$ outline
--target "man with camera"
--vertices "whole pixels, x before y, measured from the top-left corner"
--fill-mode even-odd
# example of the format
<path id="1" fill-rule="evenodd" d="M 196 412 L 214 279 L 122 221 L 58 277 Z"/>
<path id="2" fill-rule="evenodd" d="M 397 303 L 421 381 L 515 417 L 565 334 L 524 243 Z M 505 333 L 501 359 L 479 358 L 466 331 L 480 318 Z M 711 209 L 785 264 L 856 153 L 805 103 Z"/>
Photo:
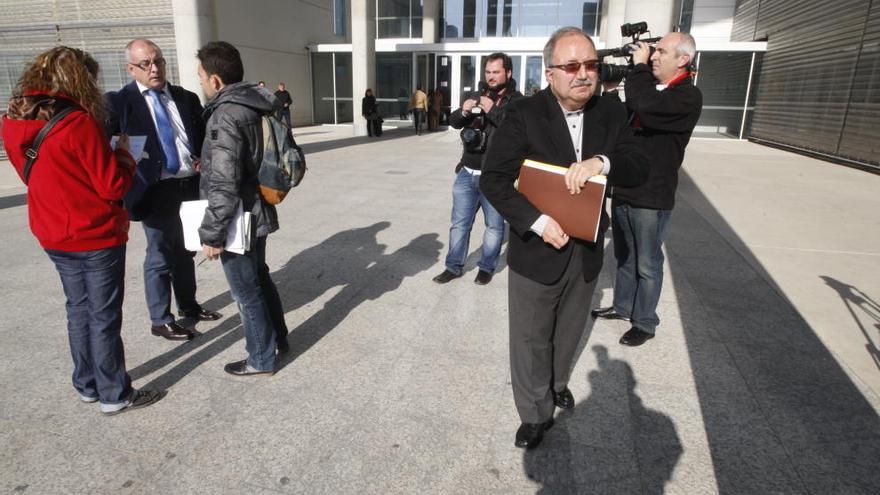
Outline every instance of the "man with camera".
<path id="1" fill-rule="evenodd" d="M 633 124 L 650 157 L 650 174 L 647 183 L 636 187 L 614 187 L 612 194 L 612 219 L 614 252 L 617 262 L 616 280 L 612 307 L 593 309 L 592 316 L 598 318 L 631 320 L 632 327 L 620 339 L 620 344 L 637 347 L 653 337 L 659 320 L 656 310 L 662 286 L 664 257 L 662 247 L 674 203 L 679 171 L 689 139 L 701 113 L 702 97 L 700 90 L 693 84 L 689 70 L 696 51 L 694 40 L 689 34 L 674 32 L 666 35 L 658 42 L 653 53 L 649 44 L 638 42 L 632 46 L 632 68 L 625 80 L 626 105 L 633 117 Z"/>
<path id="2" fill-rule="evenodd" d="M 461 129 L 461 138 L 464 150 L 456 171 L 457 175 L 453 188 L 453 202 L 448 253 L 445 262 L 445 270 L 433 279 L 435 283 L 444 284 L 461 276 L 468 251 L 470 235 L 477 211 L 482 208 L 486 226 L 475 284 L 486 285 L 491 281 L 498 262 L 504 234 L 504 221 L 502 217 L 482 194 L 479 187 L 480 177 L 486 150 L 494 130 L 501 125 L 504 118 L 506 105 L 511 101 L 522 96 L 515 88 L 515 82 L 512 78 L 512 62 L 509 56 L 501 52 L 488 55 L 484 71 L 485 81 L 480 83 L 480 91 L 474 94 L 463 103 L 461 108 L 452 113 L 449 118 L 450 125 L 456 129 Z"/>

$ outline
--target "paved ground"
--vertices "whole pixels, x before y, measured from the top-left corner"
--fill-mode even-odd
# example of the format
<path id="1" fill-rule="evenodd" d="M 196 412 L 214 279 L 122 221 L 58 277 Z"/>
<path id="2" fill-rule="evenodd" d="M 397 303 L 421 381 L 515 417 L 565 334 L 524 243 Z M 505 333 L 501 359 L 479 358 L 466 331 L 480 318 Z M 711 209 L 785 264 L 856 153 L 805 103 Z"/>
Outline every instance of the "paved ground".
<path id="1" fill-rule="evenodd" d="M 138 387 L 168 387 L 170 395 L 155 406 L 108 419 L 77 399 L 71 386 L 62 293 L 53 268 L 28 231 L 23 191 L 8 165 L 0 166 L 0 225 L 6 234 L 0 248 L 2 274 L 0 340 L 0 493 L 662 493 L 880 493 L 880 268 L 880 177 L 743 142 L 697 140 L 690 145 L 667 247 L 667 273 L 658 338 L 634 350 L 616 344 L 626 325 L 604 321 L 588 325 L 570 386 L 579 402 L 573 411 L 558 414 L 558 422 L 539 449 L 527 453 L 512 446 L 517 420 L 509 387 L 505 265 L 489 287 L 474 286 L 476 241 L 465 277 L 441 288 L 429 280 L 443 269 L 454 165 L 459 149 L 455 132 L 413 136 L 407 131 L 390 131 L 379 140 L 350 137 L 350 128 L 318 127 L 296 130 L 309 155 L 310 173 L 301 187 L 280 207 L 283 229 L 269 239 L 269 262 L 282 295 L 294 350 L 273 378 L 241 379 L 223 374 L 222 364 L 245 356 L 240 323 L 217 262 L 198 265 L 199 295 L 205 305 L 226 315 L 220 322 L 198 324 L 205 336 L 181 346 L 149 335 L 142 285 L 143 233 L 135 224 L 129 248 L 124 329 L 128 366 Z M 592 305 L 610 302 L 612 259 L 608 259 Z"/>

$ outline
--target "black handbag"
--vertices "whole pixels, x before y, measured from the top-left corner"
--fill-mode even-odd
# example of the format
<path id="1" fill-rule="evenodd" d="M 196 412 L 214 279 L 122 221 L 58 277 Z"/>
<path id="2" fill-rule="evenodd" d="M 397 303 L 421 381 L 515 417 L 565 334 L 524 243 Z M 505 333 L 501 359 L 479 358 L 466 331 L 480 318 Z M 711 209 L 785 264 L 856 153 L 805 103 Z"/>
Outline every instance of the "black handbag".
<path id="1" fill-rule="evenodd" d="M 70 113 L 78 109 L 78 106 L 72 104 L 64 107 L 54 115 L 40 131 L 31 145 L 25 152 L 27 158 L 23 172 L 24 180 L 25 184 L 28 184 L 30 174 L 35 161 L 38 157 L 38 152 L 44 140 L 54 126 L 66 117 Z"/>

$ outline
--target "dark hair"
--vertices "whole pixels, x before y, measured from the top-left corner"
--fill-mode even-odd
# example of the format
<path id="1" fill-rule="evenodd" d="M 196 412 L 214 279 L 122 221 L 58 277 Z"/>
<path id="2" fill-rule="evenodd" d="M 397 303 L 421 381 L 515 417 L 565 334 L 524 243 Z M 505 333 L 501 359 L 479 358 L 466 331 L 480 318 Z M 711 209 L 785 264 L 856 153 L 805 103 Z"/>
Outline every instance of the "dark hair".
<path id="1" fill-rule="evenodd" d="M 371 88 L 367 88 L 365 91 L 365 96 L 372 95 L 372 90 Z"/>
<path id="2" fill-rule="evenodd" d="M 197 55 L 206 74 L 211 75 L 217 75 L 225 85 L 237 83 L 242 81 L 244 72 L 243 66 L 239 51 L 232 45 L 223 41 L 214 41 L 207 44 L 198 50 Z"/>
<path id="3" fill-rule="evenodd" d="M 503 62 L 503 68 L 507 71 L 512 71 L 512 61 L 510 57 L 506 54 L 502 52 L 496 52 L 489 55 L 487 58 L 486 66 L 487 64 L 492 61 L 501 59 Z"/>

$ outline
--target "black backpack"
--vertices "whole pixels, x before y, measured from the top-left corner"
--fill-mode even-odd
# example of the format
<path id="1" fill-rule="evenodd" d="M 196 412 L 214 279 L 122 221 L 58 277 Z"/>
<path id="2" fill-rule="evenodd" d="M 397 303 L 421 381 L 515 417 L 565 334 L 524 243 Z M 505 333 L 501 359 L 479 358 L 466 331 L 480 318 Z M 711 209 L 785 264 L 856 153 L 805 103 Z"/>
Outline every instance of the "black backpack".
<path id="1" fill-rule="evenodd" d="M 263 144 L 263 158 L 258 175 L 261 195 L 270 204 L 275 205 L 281 203 L 291 188 L 296 187 L 301 181 L 307 169 L 304 153 L 294 140 L 290 128 L 273 114 L 262 116 Z"/>

